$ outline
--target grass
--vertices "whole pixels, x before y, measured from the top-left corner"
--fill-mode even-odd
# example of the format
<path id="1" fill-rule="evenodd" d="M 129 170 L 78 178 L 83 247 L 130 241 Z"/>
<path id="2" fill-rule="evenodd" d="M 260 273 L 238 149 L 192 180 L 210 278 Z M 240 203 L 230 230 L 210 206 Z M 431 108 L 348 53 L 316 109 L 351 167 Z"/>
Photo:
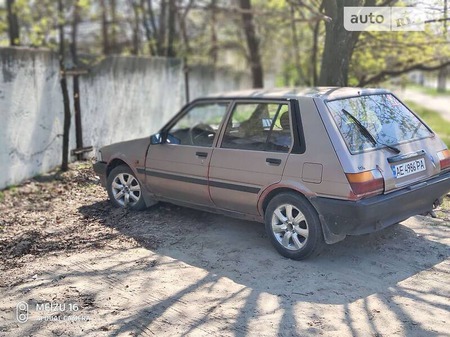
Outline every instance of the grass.
<path id="1" fill-rule="evenodd" d="M 13 186 L 9 186 L 2 190 L 0 190 L 0 203 L 1 203 L 5 200 L 6 194 L 7 191 L 10 195 L 13 195 L 17 193 L 18 189 L 16 185 L 11 185 Z"/>
<path id="2" fill-rule="evenodd" d="M 414 103 L 410 101 L 407 101 L 406 104 L 426 122 L 438 135 L 446 144 L 450 149 L 450 122 L 445 119 L 437 112 L 424 107 L 420 105 Z"/>
<path id="3" fill-rule="evenodd" d="M 77 169 L 87 169 L 92 168 L 92 164 L 91 161 L 87 161 L 83 162 L 79 162 L 77 166 Z"/>
<path id="4" fill-rule="evenodd" d="M 436 88 L 426 87 L 415 84 L 409 84 L 407 87 L 407 88 L 422 92 L 423 93 L 433 97 L 440 96 L 450 96 L 450 89 L 446 89 L 446 91 L 444 92 L 438 92 Z"/>
<path id="5" fill-rule="evenodd" d="M 443 198 L 443 202 L 442 203 L 435 211 L 436 214 L 439 219 L 442 219 L 447 222 L 443 224 L 449 226 L 450 224 L 449 220 L 450 222 L 450 197 L 448 196 L 447 196 Z M 443 225 L 441 224 L 439 224 L 439 225 Z"/>

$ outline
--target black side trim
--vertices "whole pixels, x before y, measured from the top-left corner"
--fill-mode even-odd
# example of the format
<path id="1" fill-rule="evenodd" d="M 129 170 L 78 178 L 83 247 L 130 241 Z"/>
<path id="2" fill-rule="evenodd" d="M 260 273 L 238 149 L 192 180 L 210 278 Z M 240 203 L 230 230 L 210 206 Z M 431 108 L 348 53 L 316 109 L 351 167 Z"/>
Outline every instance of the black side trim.
<path id="1" fill-rule="evenodd" d="M 251 193 L 255 194 L 259 193 L 260 189 L 261 188 L 247 186 L 236 184 L 227 183 L 215 181 L 209 181 L 209 186 L 220 188 L 233 190 Z"/>
<path id="2" fill-rule="evenodd" d="M 256 187 L 252 187 L 238 184 L 227 183 L 215 181 L 209 181 L 209 185 L 207 179 L 189 177 L 172 174 L 153 171 L 147 170 L 141 168 L 137 168 L 137 171 L 150 176 L 179 181 L 202 185 L 208 185 L 214 187 L 227 189 L 239 191 L 256 194 L 260 192 L 260 188 Z"/>
<path id="3" fill-rule="evenodd" d="M 191 183 L 202 185 L 207 185 L 207 181 L 206 179 L 196 178 L 189 177 L 172 174 L 165 173 L 153 171 L 145 170 L 145 174 L 151 176 L 167 179 L 186 182 Z"/>

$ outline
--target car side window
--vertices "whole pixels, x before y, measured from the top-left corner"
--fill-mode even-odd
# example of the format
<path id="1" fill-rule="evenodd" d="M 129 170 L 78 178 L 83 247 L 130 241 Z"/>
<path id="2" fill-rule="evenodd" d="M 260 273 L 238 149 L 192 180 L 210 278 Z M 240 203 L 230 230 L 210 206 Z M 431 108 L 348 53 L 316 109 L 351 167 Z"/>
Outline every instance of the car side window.
<path id="1" fill-rule="evenodd" d="M 253 150 L 277 152 L 288 152 L 292 146 L 291 126 L 288 105 L 283 103 L 237 103 L 227 124 L 221 147 L 248 150 Z"/>
<path id="2" fill-rule="evenodd" d="M 224 117 L 227 110 L 228 104 L 227 102 L 214 103 L 202 103 L 194 106 L 180 119 L 174 124 L 168 132 L 167 142 L 172 144 L 189 145 L 193 146 L 212 147 L 215 136 L 218 131 L 220 124 Z"/>

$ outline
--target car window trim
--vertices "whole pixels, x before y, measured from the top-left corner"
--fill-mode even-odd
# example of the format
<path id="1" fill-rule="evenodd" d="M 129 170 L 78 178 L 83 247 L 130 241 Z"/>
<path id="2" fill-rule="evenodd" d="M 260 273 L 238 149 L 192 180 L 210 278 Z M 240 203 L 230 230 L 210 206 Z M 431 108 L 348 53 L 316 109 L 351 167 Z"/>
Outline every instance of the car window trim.
<path id="1" fill-rule="evenodd" d="M 216 148 L 233 150 L 232 148 L 223 148 L 222 145 L 224 136 L 226 131 L 226 127 L 228 124 L 236 105 L 244 103 L 253 104 L 257 103 L 280 104 L 287 104 L 290 116 L 290 123 L 291 121 L 290 129 L 292 141 L 291 146 L 288 152 L 266 151 L 255 150 L 245 149 L 233 149 L 235 150 L 246 151 L 254 151 L 272 153 L 284 153 L 288 154 L 293 152 L 292 151 L 295 147 L 295 132 L 293 132 L 294 128 L 294 119 L 292 118 L 291 99 L 289 98 L 276 98 L 272 99 L 268 98 L 253 98 L 244 97 L 240 98 L 235 98 L 229 108 L 226 120 L 224 120 L 220 134 L 220 136 L 217 140 Z"/>
<path id="2" fill-rule="evenodd" d="M 160 133 L 166 133 L 181 119 L 194 108 L 200 105 L 214 104 L 227 103 L 228 105 L 225 112 L 217 131 L 211 146 L 203 146 L 206 148 L 212 148 L 216 147 L 217 141 L 221 132 L 223 126 L 224 120 L 227 120 L 227 117 L 230 111 L 230 107 L 232 104 L 232 100 L 225 98 L 216 98 L 212 99 L 206 98 L 200 98 L 202 99 L 197 99 L 183 106 L 181 110 L 159 130 Z M 173 145 L 181 145 L 188 146 L 192 147 L 197 145 L 180 144 L 166 143 L 166 142 L 162 144 Z"/>
<path id="3" fill-rule="evenodd" d="M 291 114 L 292 120 L 292 128 L 294 128 L 295 132 L 293 132 L 294 139 L 294 143 L 290 153 L 295 154 L 302 154 L 306 152 L 306 145 L 301 114 L 300 103 L 298 99 L 290 99 L 290 107 L 292 110 Z"/>

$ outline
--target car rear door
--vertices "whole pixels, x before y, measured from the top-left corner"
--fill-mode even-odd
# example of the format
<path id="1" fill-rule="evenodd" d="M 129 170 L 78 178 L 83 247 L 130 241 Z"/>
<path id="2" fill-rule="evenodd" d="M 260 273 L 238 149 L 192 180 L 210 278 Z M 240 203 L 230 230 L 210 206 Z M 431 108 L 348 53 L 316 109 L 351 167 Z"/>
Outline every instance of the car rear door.
<path id="1" fill-rule="evenodd" d="M 236 101 L 233 106 L 222 136 L 217 147 L 213 152 L 210 164 L 209 183 L 211 198 L 217 207 L 249 214 L 258 214 L 257 205 L 259 195 L 263 188 L 280 181 L 293 141 L 291 126 L 290 108 L 287 101 Z"/>
<path id="2" fill-rule="evenodd" d="M 146 183 L 150 191 L 163 198 L 203 206 L 213 206 L 208 189 L 208 169 L 214 143 L 217 141 L 218 132 L 227 111 L 228 101 L 208 101 L 194 104 L 170 123 L 165 131 L 167 140 L 162 144 L 151 145 L 148 152 L 145 171 L 146 177 Z"/>

